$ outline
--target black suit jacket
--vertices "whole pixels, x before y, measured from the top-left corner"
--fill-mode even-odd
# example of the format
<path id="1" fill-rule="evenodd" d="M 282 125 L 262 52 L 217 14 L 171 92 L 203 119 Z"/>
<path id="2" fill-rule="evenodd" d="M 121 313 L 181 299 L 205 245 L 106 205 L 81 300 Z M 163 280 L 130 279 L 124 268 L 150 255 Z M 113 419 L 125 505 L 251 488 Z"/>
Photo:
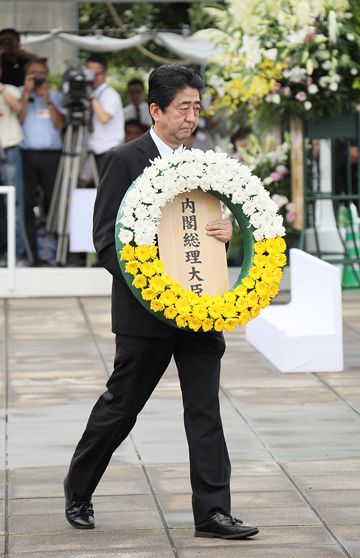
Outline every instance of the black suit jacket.
<path id="1" fill-rule="evenodd" d="M 100 262 L 113 276 L 112 299 L 112 331 L 117 334 L 153 337 L 166 337 L 174 334 L 174 328 L 161 321 L 145 309 L 137 300 L 123 278 L 117 259 L 115 244 L 115 222 L 119 206 L 128 188 L 150 163 L 149 162 L 160 155 L 151 137 L 150 132 L 146 132 L 142 137 L 129 143 L 115 148 L 107 153 L 104 159 L 103 167 L 94 208 L 93 235 L 94 243 Z"/>

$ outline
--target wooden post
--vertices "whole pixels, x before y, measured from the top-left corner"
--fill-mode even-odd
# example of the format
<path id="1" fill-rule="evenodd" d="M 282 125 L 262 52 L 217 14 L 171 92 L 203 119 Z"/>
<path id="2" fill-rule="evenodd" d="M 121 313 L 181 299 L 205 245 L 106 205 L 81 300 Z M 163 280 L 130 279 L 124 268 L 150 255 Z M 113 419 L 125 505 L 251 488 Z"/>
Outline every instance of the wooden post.
<path id="1" fill-rule="evenodd" d="M 304 201 L 304 178 L 303 133 L 303 124 L 301 119 L 297 117 L 292 117 L 290 123 L 291 153 L 291 178 L 292 200 L 295 205 L 296 218 L 293 225 L 296 230 L 301 230 L 303 227 Z"/>

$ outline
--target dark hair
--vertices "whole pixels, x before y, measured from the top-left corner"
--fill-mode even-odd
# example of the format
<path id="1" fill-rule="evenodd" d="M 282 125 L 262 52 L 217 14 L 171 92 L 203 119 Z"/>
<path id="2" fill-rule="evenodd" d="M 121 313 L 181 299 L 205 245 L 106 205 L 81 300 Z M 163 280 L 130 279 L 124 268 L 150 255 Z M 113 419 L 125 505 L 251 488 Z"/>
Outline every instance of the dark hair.
<path id="1" fill-rule="evenodd" d="M 128 88 L 133 85 L 140 85 L 144 91 L 144 84 L 142 80 L 138 78 L 132 78 L 127 84 L 127 88 Z"/>
<path id="2" fill-rule="evenodd" d="M 0 31 L 0 35 L 6 34 L 10 34 L 14 35 L 17 39 L 19 42 L 20 40 L 20 36 L 19 32 L 12 28 L 5 28 L 1 30 Z"/>
<path id="3" fill-rule="evenodd" d="M 106 58 L 103 54 L 99 53 L 91 53 L 87 59 L 86 61 L 87 63 L 91 62 L 100 64 L 103 68 L 105 70 L 107 70 L 108 64 Z"/>
<path id="4" fill-rule="evenodd" d="M 240 139 L 244 139 L 249 135 L 252 133 L 252 128 L 247 126 L 239 129 L 231 136 L 230 141 L 234 144 L 236 140 Z"/>
<path id="5" fill-rule="evenodd" d="M 172 65 L 163 65 L 153 70 L 150 74 L 149 81 L 148 104 L 156 103 L 163 112 L 168 107 L 179 92 L 188 87 L 199 90 L 200 95 L 203 90 L 204 86 L 203 80 L 201 75 L 197 70 L 174 64 Z"/>
<path id="6" fill-rule="evenodd" d="M 24 71 L 25 75 L 26 75 L 30 67 L 35 64 L 40 64 L 45 68 L 48 73 L 49 71 L 49 69 L 47 63 L 47 58 L 31 58 L 26 64 L 24 68 Z"/>
<path id="7" fill-rule="evenodd" d="M 135 118 L 130 118 L 126 120 L 124 125 L 126 129 L 127 126 L 136 126 L 144 132 L 146 132 L 149 128 L 148 126 L 144 124 L 139 120 Z"/>

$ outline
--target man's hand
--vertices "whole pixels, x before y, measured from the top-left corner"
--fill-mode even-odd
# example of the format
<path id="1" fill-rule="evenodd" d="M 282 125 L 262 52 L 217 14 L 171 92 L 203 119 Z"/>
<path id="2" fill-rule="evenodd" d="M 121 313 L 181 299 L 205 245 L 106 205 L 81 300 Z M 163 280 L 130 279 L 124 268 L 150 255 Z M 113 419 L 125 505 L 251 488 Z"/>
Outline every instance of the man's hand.
<path id="1" fill-rule="evenodd" d="M 225 243 L 231 240 L 233 228 L 231 220 L 227 219 L 217 220 L 209 222 L 206 227 L 207 235 L 212 236 L 221 241 Z"/>
<path id="2" fill-rule="evenodd" d="M 25 77 L 24 85 L 24 89 L 26 93 L 29 93 L 34 90 L 34 76 L 30 74 Z"/>
<path id="3" fill-rule="evenodd" d="M 36 90 L 37 95 L 43 97 L 44 101 L 47 103 L 49 102 L 49 89 L 46 83 L 44 82 L 41 86 L 37 87 Z"/>

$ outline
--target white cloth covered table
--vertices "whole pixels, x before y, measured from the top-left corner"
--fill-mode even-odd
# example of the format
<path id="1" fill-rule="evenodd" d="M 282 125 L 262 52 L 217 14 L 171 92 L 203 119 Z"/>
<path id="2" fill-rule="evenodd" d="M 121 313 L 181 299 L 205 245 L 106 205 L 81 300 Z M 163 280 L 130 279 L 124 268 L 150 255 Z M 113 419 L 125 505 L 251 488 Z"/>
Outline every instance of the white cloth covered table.
<path id="1" fill-rule="evenodd" d="M 274 305 L 262 310 L 260 315 L 246 326 L 246 339 L 274 365 L 282 372 L 330 372 L 343 371 L 342 309 L 341 288 L 341 277 L 339 269 L 298 249 L 290 249 L 290 270 L 291 302 L 285 305 Z"/>

